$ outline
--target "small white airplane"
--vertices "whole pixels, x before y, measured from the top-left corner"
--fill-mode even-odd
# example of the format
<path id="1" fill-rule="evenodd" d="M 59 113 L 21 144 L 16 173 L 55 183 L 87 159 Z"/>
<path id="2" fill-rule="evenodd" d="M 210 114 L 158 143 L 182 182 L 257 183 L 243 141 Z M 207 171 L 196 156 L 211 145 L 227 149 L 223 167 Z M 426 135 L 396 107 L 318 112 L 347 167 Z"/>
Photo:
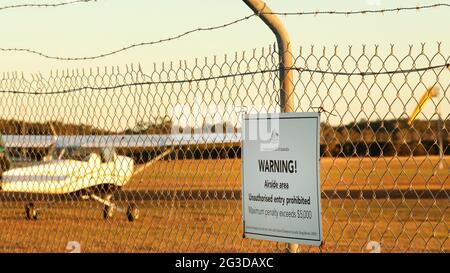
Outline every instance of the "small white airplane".
<path id="1" fill-rule="evenodd" d="M 139 211 L 136 205 L 131 202 L 126 210 L 120 208 L 112 202 L 113 193 L 118 190 L 129 181 L 133 173 L 133 159 L 125 156 L 119 156 L 115 153 L 113 148 L 93 149 L 80 148 L 70 153 L 66 152 L 57 159 L 52 159 L 30 166 L 11 169 L 4 169 L 1 175 L 0 192 L 22 193 L 35 194 L 76 194 L 83 199 L 91 199 L 99 202 L 104 205 L 103 214 L 104 219 L 108 219 L 112 217 L 115 210 L 126 212 L 127 217 L 130 222 L 139 219 Z M 38 216 L 38 208 L 32 203 L 28 203 L 25 207 L 25 211 L 26 219 L 33 220 L 37 220 Z"/>
<path id="2" fill-rule="evenodd" d="M 119 207 L 112 202 L 113 193 L 121 188 L 129 182 L 132 175 L 141 172 L 147 165 L 151 164 L 169 154 L 177 147 L 186 146 L 196 149 L 201 145 L 238 145 L 242 139 L 240 133 L 233 134 L 145 135 L 131 135 L 83 136 L 63 136 L 21 135 L 6 135 L 0 136 L 5 150 L 0 152 L 0 192 L 35 194 L 54 194 L 58 195 L 71 194 L 76 194 L 83 199 L 88 199 L 97 201 L 104 205 L 103 218 L 108 219 L 112 217 L 115 210 L 125 213 L 129 221 L 136 221 L 139 217 L 139 210 L 134 203 L 130 203 L 126 209 Z M 42 148 L 47 146 L 53 154 L 57 148 L 63 149 L 57 157 L 49 156 L 43 157 L 43 161 L 29 166 L 10 169 L 10 163 L 6 155 L 6 148 Z M 135 170 L 133 159 L 129 157 L 116 155 L 115 148 L 140 149 L 157 148 L 162 152 L 152 160 Z M 28 203 L 25 207 L 25 215 L 27 220 L 38 220 L 38 209 L 34 203 Z"/>

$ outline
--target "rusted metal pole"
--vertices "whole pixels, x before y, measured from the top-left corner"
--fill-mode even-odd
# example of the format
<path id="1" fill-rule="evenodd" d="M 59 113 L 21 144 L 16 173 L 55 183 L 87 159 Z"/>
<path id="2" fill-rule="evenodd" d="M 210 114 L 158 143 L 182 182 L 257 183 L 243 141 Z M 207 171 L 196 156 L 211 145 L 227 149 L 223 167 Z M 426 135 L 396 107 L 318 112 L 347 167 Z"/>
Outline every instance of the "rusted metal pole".
<path id="1" fill-rule="evenodd" d="M 287 30 L 279 18 L 274 14 L 272 14 L 272 10 L 261 0 L 243 0 L 243 2 L 255 12 L 260 18 L 272 31 L 275 35 L 277 40 L 280 64 L 279 66 L 280 88 L 280 104 L 281 112 L 294 112 L 294 97 L 293 74 L 292 68 L 293 66 L 293 58 L 291 50 L 290 39 Z M 294 253 L 298 251 L 298 245 L 289 243 L 287 249 L 288 252 Z"/>
<path id="2" fill-rule="evenodd" d="M 255 12 L 260 18 L 272 31 L 275 35 L 277 40 L 280 62 L 279 68 L 280 86 L 280 107 L 282 112 L 294 112 L 294 97 L 293 74 L 292 68 L 293 66 L 293 56 L 292 56 L 290 40 L 287 30 L 281 21 L 276 15 L 272 14 L 272 10 L 261 0 L 243 0 L 243 2 Z"/>

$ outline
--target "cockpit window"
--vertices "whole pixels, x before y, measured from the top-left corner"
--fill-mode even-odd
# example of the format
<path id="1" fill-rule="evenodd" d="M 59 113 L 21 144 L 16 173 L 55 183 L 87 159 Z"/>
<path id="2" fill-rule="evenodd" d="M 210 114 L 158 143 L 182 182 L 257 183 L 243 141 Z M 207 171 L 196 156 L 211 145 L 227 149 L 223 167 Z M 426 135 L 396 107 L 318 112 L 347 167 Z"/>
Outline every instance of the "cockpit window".
<path id="1" fill-rule="evenodd" d="M 100 156 L 102 163 L 114 161 L 116 157 L 116 153 L 114 148 L 86 148 L 82 147 L 84 148 L 66 148 L 60 159 L 70 160 L 85 161 L 85 162 L 89 161 L 90 156 L 94 153 Z"/>
<path id="2" fill-rule="evenodd" d="M 59 159 L 66 160 L 72 160 L 83 161 L 87 162 L 89 159 L 91 153 L 86 149 L 80 148 L 66 148 L 61 158 Z"/>

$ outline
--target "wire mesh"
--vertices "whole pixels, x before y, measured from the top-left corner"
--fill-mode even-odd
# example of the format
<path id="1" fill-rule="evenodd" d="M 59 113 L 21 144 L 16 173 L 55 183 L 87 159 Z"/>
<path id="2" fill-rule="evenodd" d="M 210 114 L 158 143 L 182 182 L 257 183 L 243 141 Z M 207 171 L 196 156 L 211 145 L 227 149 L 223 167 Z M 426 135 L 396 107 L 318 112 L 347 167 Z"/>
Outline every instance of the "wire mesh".
<path id="1" fill-rule="evenodd" d="M 242 238 L 240 133 L 242 113 L 279 112 L 279 58 L 274 46 L 218 57 L 156 65 L 148 70 L 135 66 L 59 71 L 28 76 L 18 73 L 4 73 L 0 81 L 2 147 L 0 154 L 2 177 L 0 188 L 0 252 L 60 252 L 77 250 L 85 252 L 109 251 L 114 252 L 286 252 L 286 244 Z M 449 173 L 449 57 L 440 44 L 429 48 L 424 45 L 399 49 L 393 47 L 299 48 L 294 54 L 295 111 L 321 111 L 321 194 L 324 243 L 320 248 L 301 246 L 300 252 L 370 252 L 375 244 L 381 252 L 447 252 L 450 248 L 448 237 Z M 409 127 L 408 119 L 426 89 L 436 91 Z"/>

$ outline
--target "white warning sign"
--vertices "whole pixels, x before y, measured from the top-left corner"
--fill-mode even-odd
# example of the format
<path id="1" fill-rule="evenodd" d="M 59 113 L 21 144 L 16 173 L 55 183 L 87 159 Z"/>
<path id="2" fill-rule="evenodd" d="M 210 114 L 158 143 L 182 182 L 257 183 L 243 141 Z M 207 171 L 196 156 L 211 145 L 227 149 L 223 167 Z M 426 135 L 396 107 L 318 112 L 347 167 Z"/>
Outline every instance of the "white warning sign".
<path id="1" fill-rule="evenodd" d="M 320 117 L 318 113 L 277 113 L 273 114 L 251 114 L 244 117 L 242 152 L 242 192 L 244 236 L 250 238 L 279 241 L 293 243 L 313 245 L 320 245 L 322 240 L 322 226 L 320 196 L 320 188 L 319 153 Z"/>

